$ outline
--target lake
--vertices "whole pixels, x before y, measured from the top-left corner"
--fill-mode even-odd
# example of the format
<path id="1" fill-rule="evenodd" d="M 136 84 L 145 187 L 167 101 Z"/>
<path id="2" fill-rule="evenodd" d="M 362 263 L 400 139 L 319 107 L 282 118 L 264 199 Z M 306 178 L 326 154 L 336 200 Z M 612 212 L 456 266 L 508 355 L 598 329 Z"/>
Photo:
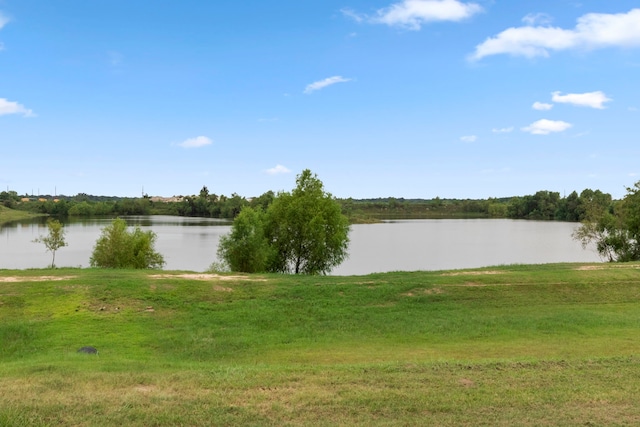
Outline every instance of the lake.
<path id="1" fill-rule="evenodd" d="M 579 223 L 494 219 L 446 219 L 442 220 L 397 220 L 374 224 L 359 224 L 351 226 L 349 258 L 333 271 L 331 275 L 360 275 L 378 272 L 455 269 L 514 264 L 534 264 L 564 262 L 600 262 L 601 260 L 593 248 L 584 249 L 570 236 Z M 231 222 L 223 220 L 166 216 L 125 217 L 129 225 L 138 225 L 144 230 L 152 230 L 158 235 L 156 249 L 165 256 L 167 270 L 205 271 L 216 259 L 216 252 L 220 236 L 229 232 Z M 44 245 L 31 242 L 39 236 L 48 234 L 46 224 L 41 220 L 11 224 L 0 227 L 0 269 L 46 268 L 51 262 L 51 254 L 45 251 Z M 111 219 L 73 219 L 65 224 L 67 246 L 56 252 L 56 267 L 88 267 L 90 254 L 102 228 L 110 223 Z"/>

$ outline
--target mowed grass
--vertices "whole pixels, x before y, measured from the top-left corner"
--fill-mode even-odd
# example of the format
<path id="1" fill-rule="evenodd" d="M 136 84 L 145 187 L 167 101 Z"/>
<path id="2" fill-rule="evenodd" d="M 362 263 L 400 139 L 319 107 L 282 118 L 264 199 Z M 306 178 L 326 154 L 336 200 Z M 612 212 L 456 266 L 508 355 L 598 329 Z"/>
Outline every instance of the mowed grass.
<path id="1" fill-rule="evenodd" d="M 488 426 L 601 425 L 640 425 L 640 264 L 563 265 L 515 266 L 444 272 L 391 273 L 356 277 L 310 277 L 259 275 L 217 277 L 179 272 L 154 272 L 78 269 L 0 271 L 0 425 L 158 426 L 237 425 L 484 425 Z M 99 349 L 97 356 L 76 353 L 78 348 L 89 345 Z"/>
<path id="2" fill-rule="evenodd" d="M 16 221 L 32 218 L 38 216 L 43 216 L 21 211 L 10 209 L 0 205 L 0 225 L 11 222 Z"/>

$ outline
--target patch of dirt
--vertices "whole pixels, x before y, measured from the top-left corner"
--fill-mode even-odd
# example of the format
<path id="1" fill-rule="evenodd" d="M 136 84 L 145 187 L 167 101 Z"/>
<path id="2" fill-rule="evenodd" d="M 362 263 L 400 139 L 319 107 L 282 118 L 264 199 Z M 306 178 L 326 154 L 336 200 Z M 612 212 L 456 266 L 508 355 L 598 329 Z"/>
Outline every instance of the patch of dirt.
<path id="1" fill-rule="evenodd" d="M 28 276 L 22 277 L 10 276 L 5 277 L 0 277 L 0 282 L 6 283 L 25 282 L 34 282 L 57 281 L 61 281 L 70 280 L 75 278 L 78 276 Z"/>
<path id="2" fill-rule="evenodd" d="M 215 291 L 220 292 L 233 292 L 233 289 L 225 287 L 218 285 L 214 285 L 212 289 Z"/>
<path id="3" fill-rule="evenodd" d="M 442 289 L 438 288 L 433 288 L 429 289 L 415 289 L 406 293 L 401 294 L 402 296 L 413 297 L 417 295 L 428 295 L 441 294 L 445 292 Z"/>
<path id="4" fill-rule="evenodd" d="M 168 279 L 179 278 L 197 280 L 211 280 L 230 281 L 234 280 L 255 281 L 266 281 L 266 279 L 260 278 L 255 278 L 247 276 L 241 275 L 229 275 L 207 274 L 192 273 L 190 274 L 164 274 L 150 275 L 149 278 L 162 279 Z"/>
<path id="5" fill-rule="evenodd" d="M 507 283 L 496 283 L 486 284 L 474 282 L 466 282 L 462 284 L 451 284 L 444 285 L 442 286 L 447 286 L 468 287 L 479 287 L 498 286 L 513 286 L 513 284 Z"/>
<path id="6" fill-rule="evenodd" d="M 585 265 L 576 267 L 575 270 L 580 271 L 592 271 L 596 270 L 615 269 L 640 269 L 640 264 L 612 264 L 608 263 L 603 265 Z"/>
<path id="7" fill-rule="evenodd" d="M 141 385 L 134 387 L 134 389 L 136 392 L 145 393 L 149 393 L 155 391 L 155 387 L 154 386 L 144 385 Z"/>
<path id="8" fill-rule="evenodd" d="M 452 276 L 471 275 L 497 275 L 504 274 L 504 272 L 500 271 L 493 271 L 487 270 L 489 271 L 466 271 L 458 272 L 444 273 L 440 275 L 445 276 Z"/>
<path id="9" fill-rule="evenodd" d="M 459 384 L 467 388 L 473 387 L 475 385 L 474 381 L 471 380 L 466 378 L 463 378 L 459 380 Z"/>

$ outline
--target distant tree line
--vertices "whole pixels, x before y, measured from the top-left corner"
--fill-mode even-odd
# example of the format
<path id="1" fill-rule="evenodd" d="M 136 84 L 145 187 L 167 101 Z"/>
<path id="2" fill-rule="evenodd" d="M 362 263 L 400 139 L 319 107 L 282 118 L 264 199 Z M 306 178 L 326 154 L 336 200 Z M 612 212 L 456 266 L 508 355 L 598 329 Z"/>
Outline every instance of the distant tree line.
<path id="1" fill-rule="evenodd" d="M 43 195 L 36 198 L 27 196 L 20 196 L 16 193 L 3 191 L 0 195 L 0 204 L 10 208 L 57 217 L 75 216 L 80 217 L 106 216 L 147 215 L 169 215 L 231 219 L 235 218 L 244 206 L 267 208 L 275 197 L 274 191 L 269 191 L 260 196 L 249 200 L 234 193 L 229 197 L 210 193 L 205 185 L 198 195 L 180 196 L 175 197 L 176 202 L 154 201 L 149 195 L 138 198 L 129 198 L 94 196 L 81 193 L 75 196 L 57 196 Z M 31 200 L 27 202 L 21 202 L 23 198 Z"/>
<path id="2" fill-rule="evenodd" d="M 612 195 L 597 190 L 585 189 L 579 194 L 575 191 L 563 198 L 558 192 L 540 191 L 532 195 L 503 198 L 475 199 L 408 199 L 391 197 L 372 199 L 335 199 L 351 223 L 374 222 L 382 219 L 419 218 L 499 218 L 572 221 L 584 221 L 592 210 L 613 209 Z M 235 218 L 244 207 L 259 208 L 265 212 L 277 196 L 272 190 L 257 197 L 247 199 L 235 193 L 229 196 L 213 194 L 204 185 L 198 195 L 176 196 L 174 202 L 156 201 L 146 195 L 139 198 L 125 198 L 102 196 L 94 196 L 82 193 L 75 196 L 55 196 L 40 196 L 44 201 L 21 202 L 22 198 L 13 192 L 0 192 L 0 203 L 7 207 L 58 217 L 73 216 L 84 217 L 99 216 L 154 215 L 168 215 L 230 219 Z"/>
<path id="3" fill-rule="evenodd" d="M 565 197 L 561 197 L 558 192 L 540 191 L 532 195 L 504 198 L 475 199 L 442 199 L 438 197 L 429 200 L 421 199 L 386 198 L 357 200 L 351 199 L 341 199 L 342 210 L 354 222 L 364 222 L 375 219 L 416 218 L 499 218 L 571 221 L 582 221 L 586 219 L 590 210 L 610 209 L 612 202 L 611 195 L 597 190 L 585 189 L 579 194 L 575 191 Z"/>

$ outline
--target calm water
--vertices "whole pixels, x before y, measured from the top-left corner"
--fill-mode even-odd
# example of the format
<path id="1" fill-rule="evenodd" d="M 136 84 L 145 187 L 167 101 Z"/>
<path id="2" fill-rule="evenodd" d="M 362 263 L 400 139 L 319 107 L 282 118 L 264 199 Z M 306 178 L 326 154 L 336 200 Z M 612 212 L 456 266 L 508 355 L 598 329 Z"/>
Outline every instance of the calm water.
<path id="1" fill-rule="evenodd" d="M 356 275 L 377 272 L 453 269 L 508 264 L 530 264 L 560 262 L 597 262 L 601 260 L 593 250 L 585 250 L 570 237 L 577 224 L 573 223 L 507 220 L 501 219 L 473 219 L 469 220 L 404 220 L 373 224 L 352 226 L 349 259 L 332 272 L 336 275 Z M 158 235 L 156 249 L 165 256 L 167 270 L 205 271 L 214 260 L 220 236 L 229 232 L 229 222 L 210 219 L 161 216 L 125 217 L 129 225 L 138 225 L 144 230 L 152 230 Z M 8 225 L 0 228 L 0 269 L 42 268 L 51 263 L 51 253 L 45 252 L 44 245 L 31 242 L 39 236 L 48 234 L 46 225 L 40 221 Z M 67 245 L 56 253 L 56 266 L 88 267 L 92 249 L 101 232 L 101 228 L 110 223 L 110 219 L 73 220 L 65 225 Z"/>

